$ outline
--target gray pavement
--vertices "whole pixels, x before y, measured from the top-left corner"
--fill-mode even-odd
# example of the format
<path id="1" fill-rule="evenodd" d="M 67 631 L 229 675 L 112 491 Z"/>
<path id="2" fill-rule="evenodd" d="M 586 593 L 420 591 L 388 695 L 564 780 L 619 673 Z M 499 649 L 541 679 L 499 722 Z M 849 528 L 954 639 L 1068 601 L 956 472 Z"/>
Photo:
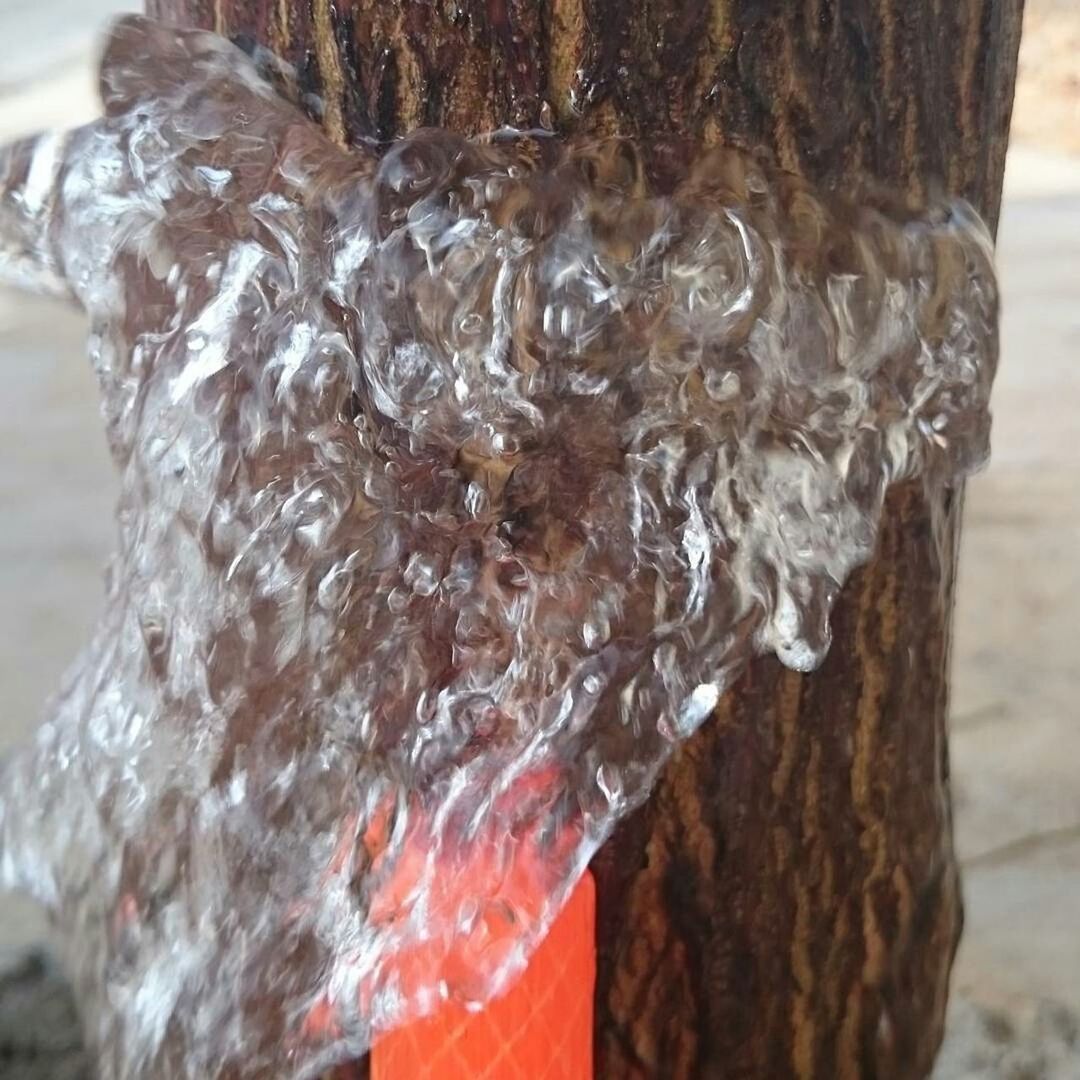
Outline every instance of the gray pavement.
<path id="1" fill-rule="evenodd" d="M 1080 545 L 1080 165 L 1068 170 L 1046 191 L 1048 171 L 1020 155 L 1010 177 L 999 238 L 999 262 L 1004 301 L 1002 366 L 995 389 L 994 459 L 989 470 L 970 484 L 961 557 L 954 666 L 952 750 L 958 845 L 964 867 L 968 923 L 953 985 L 975 999 L 1012 1008 L 1046 996 L 1080 1009 Z"/>

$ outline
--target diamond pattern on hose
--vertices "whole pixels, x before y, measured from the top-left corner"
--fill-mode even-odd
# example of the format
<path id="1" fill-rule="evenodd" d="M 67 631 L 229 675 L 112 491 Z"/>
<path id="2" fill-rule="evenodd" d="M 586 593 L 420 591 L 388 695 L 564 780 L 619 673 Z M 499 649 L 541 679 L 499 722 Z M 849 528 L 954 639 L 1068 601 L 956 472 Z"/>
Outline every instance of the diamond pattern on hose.
<path id="1" fill-rule="evenodd" d="M 481 1012 L 471 1012 L 451 1001 L 435 1014 L 379 1037 L 372 1050 L 372 1080 L 592 1080 L 593 992 L 595 974 L 594 885 L 590 874 L 585 875 L 530 961 L 526 970 L 506 994 L 492 1001 Z"/>

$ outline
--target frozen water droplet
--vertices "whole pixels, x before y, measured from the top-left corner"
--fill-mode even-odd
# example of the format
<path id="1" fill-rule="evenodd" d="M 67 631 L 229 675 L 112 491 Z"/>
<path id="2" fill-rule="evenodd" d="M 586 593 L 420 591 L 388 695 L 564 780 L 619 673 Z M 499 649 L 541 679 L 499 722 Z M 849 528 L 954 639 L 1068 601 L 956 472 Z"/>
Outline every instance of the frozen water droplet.
<path id="1" fill-rule="evenodd" d="M 710 397 L 717 401 L 729 401 L 737 397 L 741 389 L 741 381 L 737 373 L 730 371 L 724 371 L 708 368 L 704 376 L 704 386 Z"/>
<path id="2" fill-rule="evenodd" d="M 686 737 L 693 733 L 715 708 L 719 700 L 720 694 L 719 687 L 714 684 L 699 684 L 689 696 L 685 699 L 676 715 L 675 725 L 679 737 Z"/>
<path id="3" fill-rule="evenodd" d="M 597 784 L 609 804 L 614 805 L 621 801 L 623 794 L 623 787 L 622 780 L 616 767 L 609 763 L 603 763 L 597 770 L 596 776 Z"/>
<path id="4" fill-rule="evenodd" d="M 438 560 L 432 556 L 417 552 L 413 554 L 410 558 L 404 573 L 404 580 L 418 596 L 430 596 L 437 590 L 441 576 Z"/>

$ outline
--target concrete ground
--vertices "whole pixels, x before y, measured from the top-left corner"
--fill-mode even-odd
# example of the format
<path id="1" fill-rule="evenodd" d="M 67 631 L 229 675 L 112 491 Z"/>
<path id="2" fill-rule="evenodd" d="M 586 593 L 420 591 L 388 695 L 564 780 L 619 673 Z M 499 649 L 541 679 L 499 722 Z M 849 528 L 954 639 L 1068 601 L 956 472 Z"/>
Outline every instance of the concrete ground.
<path id="1" fill-rule="evenodd" d="M 1004 295 L 1003 362 L 995 393 L 994 462 L 969 488 L 956 629 L 952 750 L 958 846 L 965 870 L 967 925 L 955 975 L 956 1002 L 949 1040 L 938 1073 L 940 1079 L 1080 1076 L 1080 767 L 1080 422 L 1080 160 L 1019 146 L 1011 154 L 999 243 L 999 263 Z M 0 514 L 0 752 L 26 736 L 91 625 L 101 593 L 100 572 L 113 535 L 110 514 L 115 489 L 83 348 L 82 318 L 55 303 L 0 291 Z M 77 123 L 92 111 L 89 35 L 116 4 L 108 0 L 50 0 L 33 8 L 20 0 L 0 0 L 0 37 L 26 45 L 0 52 L 0 139 L 44 125 Z M 5 896 L 0 899 L 0 951 L 41 939 L 44 925 L 29 906 Z M 25 967 L 5 970 L 0 960 L 0 1022 L 5 1014 L 5 991 L 27 977 Z M 52 29 L 59 24 L 69 28 L 59 40 Z"/>
<path id="2" fill-rule="evenodd" d="M 1022 151 L 1010 176 L 999 241 L 999 258 L 1004 304 L 1002 365 L 995 389 L 994 457 L 990 469 L 971 484 L 966 513 L 956 628 L 952 738 L 958 844 L 965 871 L 968 912 L 966 940 L 957 972 L 957 986 L 985 997 L 1051 996 L 1080 1006 L 1080 625 L 1080 362 L 1080 164 L 1051 192 L 1026 184 Z M 1039 170 L 1032 179 L 1045 186 L 1047 174 Z"/>
<path id="3" fill-rule="evenodd" d="M 1002 362 L 994 392 L 993 461 L 968 487 L 956 617 L 951 744 L 957 844 L 965 877 L 966 927 L 954 974 L 953 1017 L 937 1080 L 1019 1078 L 1080 1079 L 1080 717 L 1080 425 L 1080 161 L 1015 146 L 1011 154 L 997 250 L 1003 297 Z"/>

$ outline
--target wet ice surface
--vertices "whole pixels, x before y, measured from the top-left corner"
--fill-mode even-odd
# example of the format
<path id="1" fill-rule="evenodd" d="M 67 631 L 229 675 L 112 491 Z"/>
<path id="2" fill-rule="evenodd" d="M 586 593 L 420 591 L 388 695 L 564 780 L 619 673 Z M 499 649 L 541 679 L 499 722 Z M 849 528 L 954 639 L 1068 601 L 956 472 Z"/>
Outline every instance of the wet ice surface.
<path id="1" fill-rule="evenodd" d="M 61 138 L 16 146 L 0 164 L 0 245 L 9 277 L 73 294 L 92 316 L 91 349 L 122 489 L 106 610 L 34 749 L 9 765 L 0 788 L 0 880 L 32 891 L 59 915 L 105 1076 L 308 1075 L 367 1046 L 371 1031 L 432 1007 L 441 995 L 479 1002 L 511 978 L 611 825 L 644 797 L 658 768 L 754 652 L 771 650 L 797 669 L 813 668 L 828 646 L 827 612 L 847 573 L 870 555 L 885 487 L 909 475 L 942 484 L 984 461 L 996 343 L 996 295 L 986 231 L 964 204 L 943 204 L 916 218 L 879 199 L 849 206 L 731 150 L 577 142 L 511 132 L 472 142 L 424 131 L 382 152 L 341 152 L 264 82 L 253 64 L 221 39 L 128 20 L 114 35 L 103 67 L 107 120 Z"/>

